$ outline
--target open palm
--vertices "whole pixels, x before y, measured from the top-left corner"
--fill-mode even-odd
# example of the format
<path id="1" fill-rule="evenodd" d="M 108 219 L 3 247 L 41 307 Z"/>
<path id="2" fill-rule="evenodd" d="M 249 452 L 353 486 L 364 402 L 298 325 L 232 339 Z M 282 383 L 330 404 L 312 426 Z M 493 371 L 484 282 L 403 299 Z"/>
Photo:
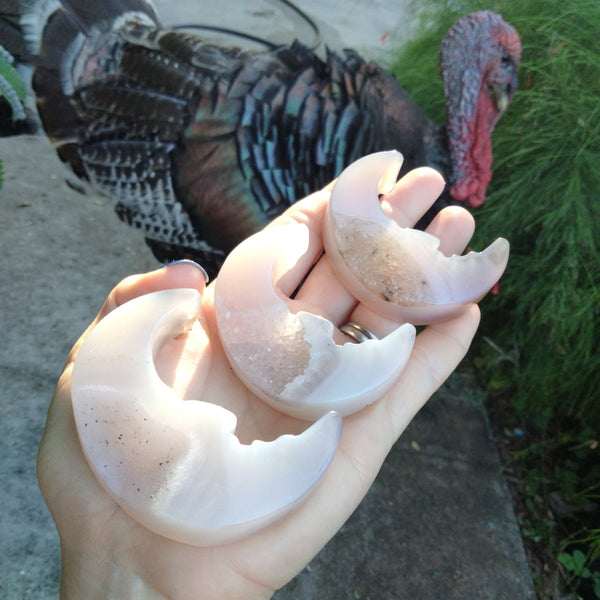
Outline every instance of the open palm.
<path id="1" fill-rule="evenodd" d="M 41 490 L 55 520 L 61 541 L 62 563 L 61 598 L 95 597 L 237 599 L 268 598 L 298 573 L 335 534 L 364 497 L 390 449 L 416 413 L 456 366 L 467 351 L 480 319 L 476 305 L 469 305 L 459 317 L 427 327 L 419 334 L 408 364 L 398 381 L 381 399 L 359 412 L 345 418 L 340 445 L 328 471 L 304 503 L 285 518 L 238 542 L 212 547 L 191 547 L 154 534 L 129 517 L 102 489 L 90 471 L 79 444 L 73 418 L 70 395 L 71 369 L 85 333 L 70 353 L 51 404 L 38 459 L 38 473 Z M 111 310 L 136 296 L 163 289 L 189 287 L 202 291 L 206 332 L 187 335 L 171 342 L 157 357 L 157 371 L 185 398 L 200 399 L 225 406 L 238 416 L 238 436 L 244 444 L 256 439 L 271 440 L 285 433 L 300 433 L 309 424 L 279 413 L 251 394 L 231 370 L 216 333 L 212 285 L 206 288 L 202 271 L 190 263 L 176 263 L 148 274 L 128 277 L 112 291 L 91 328 Z M 327 318 L 338 326 L 352 319 L 382 337 L 398 326 L 358 303 L 336 279 L 325 254 L 310 272 L 295 299 L 306 309 Z M 412 226 L 435 200 L 444 183 L 431 169 L 419 169 L 406 175 L 384 200 L 385 209 L 403 226 Z M 330 187 L 294 205 L 268 227 L 291 222 L 305 223 L 311 231 L 309 252 L 279 284 L 289 294 L 302 281 L 322 251 L 321 229 Z M 473 233 L 474 223 L 467 211 L 451 207 L 439 214 L 428 230 L 441 239 L 440 249 L 447 254 L 461 253 Z M 340 331 L 335 332 L 339 343 L 349 341 Z"/>

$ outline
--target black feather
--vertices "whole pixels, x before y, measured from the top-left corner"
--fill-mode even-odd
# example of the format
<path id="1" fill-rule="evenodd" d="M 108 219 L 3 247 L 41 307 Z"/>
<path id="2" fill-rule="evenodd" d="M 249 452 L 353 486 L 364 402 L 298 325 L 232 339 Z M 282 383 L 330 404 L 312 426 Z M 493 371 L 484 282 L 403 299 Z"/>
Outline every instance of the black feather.
<path id="1" fill-rule="evenodd" d="M 41 119 L 58 152 L 80 177 L 88 179 L 98 190 L 116 199 L 118 216 L 144 231 L 158 259 L 196 258 L 214 273 L 225 255 L 244 238 L 258 230 L 294 202 L 331 181 L 348 164 L 367 153 L 396 148 L 404 154 L 403 172 L 424 164 L 440 170 L 452 184 L 458 165 L 468 175 L 469 157 L 455 158 L 445 129 L 432 123 L 394 78 L 377 65 L 363 60 L 355 51 L 329 52 L 324 62 L 299 42 L 260 53 L 215 46 L 187 33 L 160 29 L 153 8 L 143 0 L 70 0 L 48 16 L 43 26 L 33 83 Z M 471 94 L 471 104 L 487 91 L 482 78 L 496 75 L 493 61 L 499 54 L 512 60 L 508 75 L 515 73 L 520 49 L 516 33 L 495 14 L 486 11 L 465 17 L 469 26 L 453 30 L 445 46 L 458 57 L 452 66 L 460 72 L 449 74 L 455 106 L 471 105 L 456 95 Z M 482 61 L 476 52 L 484 47 L 486 64 L 475 92 L 455 84 L 470 61 Z M 444 205 L 454 201 L 447 189 L 426 220 Z M 451 108 L 448 123 L 461 116 L 458 108 Z M 472 124 L 466 121 L 462 130 L 468 131 Z"/>

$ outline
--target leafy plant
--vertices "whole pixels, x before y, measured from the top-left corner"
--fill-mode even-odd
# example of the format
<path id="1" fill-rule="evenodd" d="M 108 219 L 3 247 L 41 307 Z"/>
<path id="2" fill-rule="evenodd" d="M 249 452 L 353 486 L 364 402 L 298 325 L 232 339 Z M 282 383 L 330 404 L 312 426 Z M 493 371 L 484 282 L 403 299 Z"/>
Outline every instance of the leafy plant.
<path id="1" fill-rule="evenodd" d="M 14 60 L 11 54 L 0 45 L 0 95 L 6 99 L 12 108 L 14 120 L 21 120 L 26 118 L 22 104 L 25 98 L 26 92 L 25 86 L 19 74 L 13 66 Z"/>
<path id="2" fill-rule="evenodd" d="M 16 70 L 13 66 L 14 60 L 11 54 L 0 45 L 0 96 L 6 100 L 10 106 L 12 111 L 13 120 L 24 120 L 26 117 L 23 106 L 23 102 L 26 95 L 26 88 L 21 78 Z M 0 160 L 0 187 L 2 186 L 3 178 L 3 173 L 2 164 Z"/>
<path id="3" fill-rule="evenodd" d="M 583 0 L 567 4 L 547 0 L 535 16 L 515 18 L 517 29 L 532 33 L 525 38 L 521 90 L 494 140 L 494 151 L 497 158 L 494 180 L 487 203 L 476 215 L 481 241 L 500 232 L 511 240 L 511 262 L 501 286 L 501 294 L 486 306 L 485 332 L 501 346 L 516 344 L 520 350 L 520 366 L 512 371 L 510 392 L 514 394 L 516 408 L 526 412 L 536 412 L 550 405 L 556 418 L 573 417 L 600 427 L 600 356 L 598 341 L 600 334 L 600 205 L 597 200 L 600 183 L 600 59 L 597 53 L 597 31 L 591 23 L 600 16 L 600 4 Z"/>
<path id="4" fill-rule="evenodd" d="M 430 116 L 442 122 L 444 113 L 442 87 L 434 60 L 441 37 L 461 13 L 485 7 L 496 10 L 519 31 L 523 45 L 519 88 L 511 106 L 493 134 L 494 177 L 488 191 L 487 203 L 473 212 L 479 226 L 473 246 L 482 246 L 501 234 L 511 242 L 511 258 L 498 295 L 484 299 L 483 333 L 497 348 L 510 349 L 519 363 L 493 361 L 494 353 L 481 342 L 478 347 L 487 369 L 486 378 L 506 387 L 520 412 L 539 412 L 551 405 L 556 420 L 568 415 L 596 424 L 596 432 L 600 431 L 600 331 L 600 191 L 600 57 L 597 28 L 600 17 L 600 4 L 594 0 L 578 0 L 568 3 L 557 0 L 508 0 L 492 2 L 429 2 L 430 11 L 421 8 L 420 16 L 426 32 L 405 49 L 395 69 L 399 78 Z"/>
<path id="5" fill-rule="evenodd" d="M 562 552 L 558 554 L 557 560 L 565 569 L 571 581 L 582 581 L 589 580 L 596 598 L 600 598 L 600 572 L 589 568 L 589 559 L 580 549 L 576 549 L 572 552 Z"/>
<path id="6" fill-rule="evenodd" d="M 487 404 L 509 427 L 527 431 L 518 448 L 511 448 L 508 460 L 518 463 L 519 516 L 524 538 L 538 547 L 541 543 L 560 565 L 573 592 L 582 582 L 597 591 L 598 575 L 594 561 L 600 560 L 600 534 L 581 513 L 562 519 L 552 512 L 550 498 L 557 493 L 571 508 L 600 501 L 600 401 L 600 169 L 600 49 L 597 26 L 600 21 L 600 4 L 595 0 L 576 0 L 566 3 L 559 0 L 433 0 L 413 3 L 415 18 L 420 19 L 419 36 L 405 47 L 393 70 L 421 107 L 435 121 L 444 122 L 445 112 L 442 85 L 435 60 L 442 36 L 461 15 L 479 8 L 497 11 L 519 31 L 523 47 L 518 89 L 512 104 L 493 132 L 494 174 L 484 206 L 473 210 L 478 229 L 471 246 L 478 249 L 501 235 L 511 242 L 511 257 L 498 293 L 482 300 L 483 320 L 474 350 L 474 363 L 488 389 Z M 577 538 L 578 548 L 562 545 L 558 538 L 570 540 Z M 583 552 L 586 563 L 576 551 Z"/>

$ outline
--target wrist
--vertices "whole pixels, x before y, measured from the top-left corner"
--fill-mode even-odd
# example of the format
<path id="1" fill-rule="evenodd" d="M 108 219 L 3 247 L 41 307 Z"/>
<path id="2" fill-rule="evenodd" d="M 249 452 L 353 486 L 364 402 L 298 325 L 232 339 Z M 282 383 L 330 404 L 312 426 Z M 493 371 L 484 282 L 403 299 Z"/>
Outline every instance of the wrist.
<path id="1" fill-rule="evenodd" d="M 77 600 L 83 598 L 87 600 L 119 600 L 125 598 L 129 600 L 164 600 L 164 597 L 149 585 L 136 573 L 120 564 L 84 553 L 74 552 L 61 548 L 61 573 L 60 600 Z"/>
<path id="2" fill-rule="evenodd" d="M 95 552 L 93 545 L 85 551 L 77 544 L 74 549 L 66 548 L 61 542 L 61 573 L 60 600 L 143 600 L 154 600 L 202 598 L 220 600 L 245 598 L 249 600 L 270 600 L 275 590 L 240 577 L 231 577 L 225 578 L 211 568 L 210 561 L 197 563 L 194 572 L 185 569 L 179 573 L 174 572 L 179 570 L 171 565 L 166 572 L 156 563 L 149 571 L 143 567 L 136 569 L 136 560 L 121 554 L 113 547 L 113 553 Z M 141 549 L 136 555 L 138 559 L 143 552 Z M 175 573 L 176 583 L 171 579 Z"/>

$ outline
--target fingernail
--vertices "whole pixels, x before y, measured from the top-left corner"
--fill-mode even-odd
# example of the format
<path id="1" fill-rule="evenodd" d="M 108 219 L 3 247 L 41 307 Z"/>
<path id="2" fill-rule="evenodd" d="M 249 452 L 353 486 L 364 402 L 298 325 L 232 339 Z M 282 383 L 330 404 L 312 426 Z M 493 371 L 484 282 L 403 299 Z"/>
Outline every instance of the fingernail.
<path id="1" fill-rule="evenodd" d="M 180 259 L 165 264 L 160 268 L 163 268 L 178 264 L 189 264 L 194 266 L 198 269 L 203 273 L 205 279 L 205 283 L 208 284 L 209 282 L 209 276 L 205 269 L 201 265 L 194 261 L 189 259 Z"/>

